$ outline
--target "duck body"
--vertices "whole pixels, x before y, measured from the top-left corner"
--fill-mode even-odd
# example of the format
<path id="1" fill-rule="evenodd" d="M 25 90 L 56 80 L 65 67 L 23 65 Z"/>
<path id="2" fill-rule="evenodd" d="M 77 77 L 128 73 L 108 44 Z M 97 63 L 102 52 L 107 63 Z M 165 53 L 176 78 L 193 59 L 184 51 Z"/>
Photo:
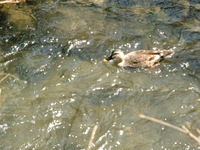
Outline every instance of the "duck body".
<path id="1" fill-rule="evenodd" d="M 107 59 L 104 59 L 104 62 L 109 61 L 113 61 L 114 64 L 120 67 L 139 67 L 148 68 L 152 68 L 158 65 L 159 63 L 160 62 L 166 58 L 167 58 L 171 57 L 174 53 L 174 51 L 172 50 L 140 50 L 131 52 L 125 55 L 121 50 L 114 50 L 111 54 Z"/>

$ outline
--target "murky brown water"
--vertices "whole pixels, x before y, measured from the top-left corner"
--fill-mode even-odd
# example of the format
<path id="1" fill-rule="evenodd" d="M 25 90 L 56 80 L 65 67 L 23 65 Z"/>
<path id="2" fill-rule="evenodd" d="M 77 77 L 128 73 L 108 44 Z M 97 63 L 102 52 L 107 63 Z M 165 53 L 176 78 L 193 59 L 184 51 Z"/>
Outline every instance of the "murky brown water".
<path id="1" fill-rule="evenodd" d="M 20 7 L 16 6 L 0 8 L 0 41 L 1 79 L 10 73 L 7 78 L 0 83 L 1 94 L 0 101 L 0 149 L 49 149 L 59 149 L 74 150 L 87 148 L 94 125 L 98 126 L 91 149 L 137 150 L 164 149 L 183 149 L 192 150 L 200 149 L 195 141 L 186 135 L 174 130 L 137 117 L 134 110 L 179 126 L 186 125 L 188 121 L 191 125 L 191 131 L 196 134 L 196 128 L 200 127 L 200 46 L 200 30 L 199 1 L 192 0 L 188 1 L 145 1 L 138 0 L 132 1 L 112 0 L 108 1 L 98 0 L 89 1 L 43 1 L 39 3 L 25 4 Z M 172 49 L 176 52 L 173 58 L 165 61 L 158 67 L 150 72 L 146 69 L 122 69 L 102 62 L 103 57 L 108 56 L 112 50 L 119 48 L 126 52 L 141 49 Z"/>

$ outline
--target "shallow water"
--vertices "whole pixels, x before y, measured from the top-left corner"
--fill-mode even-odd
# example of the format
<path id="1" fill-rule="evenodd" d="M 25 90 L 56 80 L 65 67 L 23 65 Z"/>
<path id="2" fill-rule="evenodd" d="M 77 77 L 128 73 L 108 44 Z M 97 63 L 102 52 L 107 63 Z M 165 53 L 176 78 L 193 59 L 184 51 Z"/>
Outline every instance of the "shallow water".
<path id="1" fill-rule="evenodd" d="M 199 115 L 200 111 L 200 32 L 199 1 L 164 1 L 160 0 L 152 1 L 113 1 L 100 1 L 43 1 L 12 8 L 0 8 L 1 19 L 0 23 L 1 79 L 9 74 L 7 78 L 0 83 L 1 94 L 0 105 L 0 149 L 86 149 L 94 126 L 98 126 L 91 149 L 135 149 L 139 150 L 160 149 L 200 149 L 195 141 L 188 136 L 166 127 L 140 118 L 135 114 L 135 110 L 173 124 L 179 126 L 191 124 L 191 131 L 197 134 L 195 129 L 200 127 Z M 103 63 L 102 59 L 110 54 L 112 50 L 119 48 L 126 52 L 141 49 L 173 49 L 176 53 L 171 59 L 164 61 L 156 68 L 152 70 L 144 69 L 124 69 L 115 67 L 108 63 Z M 14 15 L 21 16 L 17 19 Z"/>

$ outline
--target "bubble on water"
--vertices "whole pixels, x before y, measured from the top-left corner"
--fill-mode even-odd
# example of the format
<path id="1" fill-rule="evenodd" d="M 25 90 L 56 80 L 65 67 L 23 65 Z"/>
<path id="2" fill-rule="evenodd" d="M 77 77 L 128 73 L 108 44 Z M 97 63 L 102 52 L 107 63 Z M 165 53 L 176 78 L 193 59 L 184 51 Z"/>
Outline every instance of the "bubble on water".
<path id="1" fill-rule="evenodd" d="M 119 135 L 123 135 L 124 134 L 124 130 L 119 130 Z"/>
<path id="2" fill-rule="evenodd" d="M 54 120 L 50 123 L 49 124 L 47 130 L 47 132 L 49 132 L 56 129 L 56 127 L 62 124 L 63 123 L 59 120 Z"/>
<path id="3" fill-rule="evenodd" d="M 42 90 L 42 91 L 46 90 L 47 87 L 43 87 Z"/>
<path id="4" fill-rule="evenodd" d="M 181 67 L 185 69 L 189 67 L 189 62 L 184 62 L 180 64 Z"/>
<path id="5" fill-rule="evenodd" d="M 88 134 L 91 128 L 89 127 L 87 127 L 85 131 L 82 133 L 86 135 L 87 134 Z"/>
<path id="6" fill-rule="evenodd" d="M 122 144 L 118 141 L 115 143 L 118 145 Z"/>
<path id="7" fill-rule="evenodd" d="M 9 127 L 8 128 L 8 124 L 4 123 L 6 124 L 1 124 L 0 127 L 1 130 L 6 133 L 6 131 Z"/>

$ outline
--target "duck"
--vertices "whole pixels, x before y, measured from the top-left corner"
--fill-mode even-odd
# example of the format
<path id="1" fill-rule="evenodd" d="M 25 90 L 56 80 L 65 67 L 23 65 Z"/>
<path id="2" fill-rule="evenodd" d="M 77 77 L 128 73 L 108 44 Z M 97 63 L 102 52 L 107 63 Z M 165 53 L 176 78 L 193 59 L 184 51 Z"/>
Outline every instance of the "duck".
<path id="1" fill-rule="evenodd" d="M 166 58 L 170 58 L 174 53 L 174 51 L 172 50 L 139 50 L 131 52 L 125 55 L 122 50 L 117 49 L 117 50 L 112 51 L 111 55 L 107 58 L 104 59 L 103 62 L 113 62 L 113 64 L 119 67 L 124 67 L 145 68 L 154 68 L 162 61 Z"/>

